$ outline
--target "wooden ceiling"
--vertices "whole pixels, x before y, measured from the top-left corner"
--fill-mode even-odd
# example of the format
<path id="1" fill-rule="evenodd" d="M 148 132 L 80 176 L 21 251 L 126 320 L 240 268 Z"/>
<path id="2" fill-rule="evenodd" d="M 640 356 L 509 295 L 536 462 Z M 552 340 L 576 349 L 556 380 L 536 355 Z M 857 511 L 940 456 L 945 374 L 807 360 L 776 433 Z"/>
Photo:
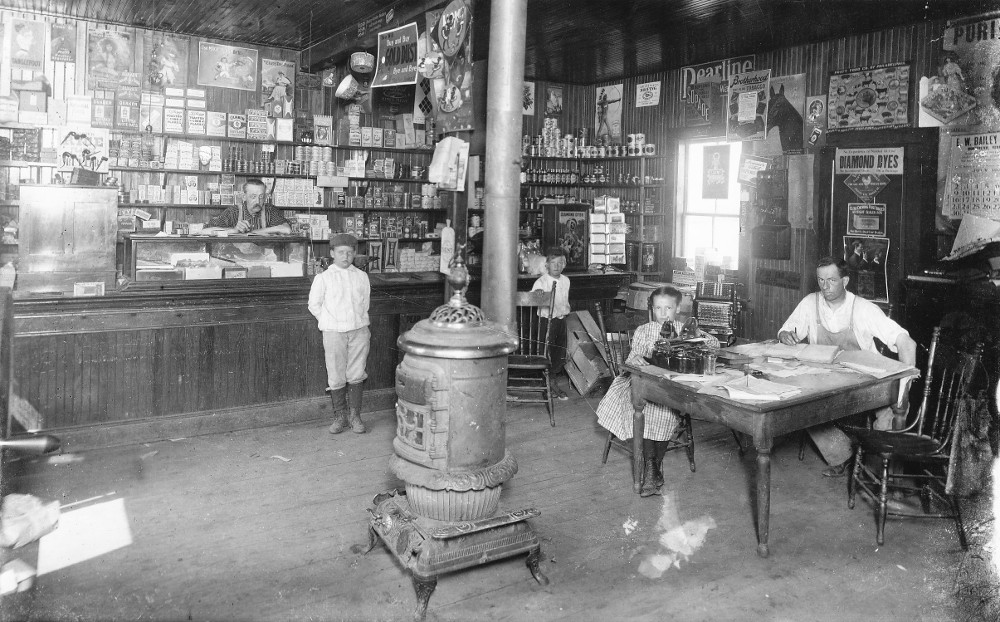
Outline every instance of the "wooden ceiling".
<path id="1" fill-rule="evenodd" d="M 525 71 L 527 78 L 586 84 L 732 56 L 752 53 L 922 21 L 979 14 L 1000 8 L 997 0 L 529 0 Z M 251 44 L 307 50 L 315 44 L 353 38 L 364 19 L 385 8 L 394 11 L 397 19 L 405 19 L 428 7 L 444 3 L 429 0 L 0 0 L 1 8 L 141 27 Z M 479 20 L 488 19 L 488 0 L 476 0 Z M 485 41 L 480 40 L 476 56 L 485 50 Z M 322 58 L 309 58 L 314 67 Z"/>

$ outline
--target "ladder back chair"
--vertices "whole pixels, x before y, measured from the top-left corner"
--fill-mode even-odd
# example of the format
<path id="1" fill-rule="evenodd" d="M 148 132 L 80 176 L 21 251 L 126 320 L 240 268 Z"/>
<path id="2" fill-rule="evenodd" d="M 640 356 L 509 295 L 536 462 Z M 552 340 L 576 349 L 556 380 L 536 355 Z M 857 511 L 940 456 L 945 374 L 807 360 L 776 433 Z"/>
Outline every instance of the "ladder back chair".
<path id="1" fill-rule="evenodd" d="M 876 506 L 876 540 L 879 545 L 884 544 L 884 528 L 887 515 L 915 518 L 947 518 L 954 519 L 959 540 L 963 550 L 968 546 L 958 502 L 954 495 L 948 494 L 945 489 L 959 402 L 966 395 L 981 357 L 982 344 L 976 344 L 971 352 L 961 352 L 941 340 L 942 328 L 935 327 L 930 345 L 921 400 L 917 408 L 911 408 L 905 428 L 898 430 L 850 429 L 858 439 L 848 491 L 848 506 L 853 509 L 858 491 Z M 922 511 L 889 508 L 889 498 L 893 492 L 908 495 L 919 494 Z M 871 468 L 863 461 L 866 454 L 872 456 L 877 466 Z M 942 511 L 933 511 L 932 502 Z"/>
<path id="2" fill-rule="evenodd" d="M 553 400 L 550 374 L 551 362 L 549 336 L 551 323 L 539 316 L 538 309 L 545 307 L 552 309 L 554 305 L 556 286 L 550 291 L 515 292 L 515 318 L 519 341 L 518 348 L 508 358 L 507 402 L 520 403 L 544 403 L 547 408 L 551 426 L 555 427 Z"/>

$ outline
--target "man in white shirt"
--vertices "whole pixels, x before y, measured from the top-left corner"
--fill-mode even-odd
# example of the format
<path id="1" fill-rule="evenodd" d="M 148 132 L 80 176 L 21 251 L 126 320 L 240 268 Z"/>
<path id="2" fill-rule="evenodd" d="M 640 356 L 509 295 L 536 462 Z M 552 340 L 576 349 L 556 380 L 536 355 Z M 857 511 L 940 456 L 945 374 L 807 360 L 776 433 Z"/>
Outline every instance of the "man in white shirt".
<path id="1" fill-rule="evenodd" d="M 827 256 L 818 262 L 816 272 L 820 292 L 807 295 L 799 304 L 778 332 L 778 340 L 785 345 L 793 345 L 807 338 L 811 344 L 839 346 L 843 350 L 861 350 L 877 352 L 874 338 L 878 339 L 898 355 L 900 362 L 915 366 L 916 344 L 905 329 L 889 318 L 873 303 L 846 291 L 849 269 L 846 261 Z M 832 424 L 811 427 L 807 430 L 823 457 L 830 466 L 823 474 L 829 477 L 837 477 L 847 474 L 847 464 L 852 454 L 850 441 L 846 435 Z M 881 409 L 876 416 L 876 428 L 891 429 L 891 409 Z"/>

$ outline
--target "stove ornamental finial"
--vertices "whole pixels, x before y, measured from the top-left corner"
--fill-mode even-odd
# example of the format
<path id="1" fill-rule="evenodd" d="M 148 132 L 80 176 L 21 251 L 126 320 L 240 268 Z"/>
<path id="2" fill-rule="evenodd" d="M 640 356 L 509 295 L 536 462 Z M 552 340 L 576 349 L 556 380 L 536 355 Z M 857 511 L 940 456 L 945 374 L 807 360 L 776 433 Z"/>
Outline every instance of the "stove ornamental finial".
<path id="1" fill-rule="evenodd" d="M 437 326 L 460 328 L 467 325 L 477 325 L 487 320 L 482 310 L 468 302 L 465 295 L 469 282 L 469 273 L 463 258 L 464 244 L 457 247 L 456 252 L 449 265 L 450 270 L 446 278 L 454 292 L 447 304 L 438 307 L 430 316 L 430 321 Z"/>

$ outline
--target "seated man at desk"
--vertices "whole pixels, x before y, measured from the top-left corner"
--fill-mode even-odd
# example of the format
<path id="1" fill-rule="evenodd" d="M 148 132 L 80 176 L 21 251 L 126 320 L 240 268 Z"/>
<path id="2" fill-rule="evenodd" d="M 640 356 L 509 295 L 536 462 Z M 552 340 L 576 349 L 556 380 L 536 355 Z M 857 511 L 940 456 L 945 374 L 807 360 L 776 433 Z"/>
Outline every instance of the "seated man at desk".
<path id="1" fill-rule="evenodd" d="M 238 205 L 229 206 L 219 215 L 211 219 L 204 229 L 206 233 L 217 231 L 225 231 L 231 234 L 248 234 L 252 232 L 260 234 L 291 234 L 291 227 L 289 223 L 277 209 L 266 205 L 267 192 L 264 182 L 259 179 L 249 179 L 243 184 L 244 201 Z"/>
<path id="2" fill-rule="evenodd" d="M 819 260 L 816 271 L 820 292 L 809 294 L 801 301 L 778 332 L 778 340 L 785 345 L 793 345 L 806 339 L 813 344 L 838 346 L 843 350 L 861 350 L 877 352 L 874 341 L 876 337 L 896 353 L 901 362 L 915 367 L 916 344 L 905 329 L 889 318 L 873 303 L 846 291 L 849 268 L 845 260 L 827 257 Z M 822 473 L 828 477 L 845 476 L 852 453 L 850 441 L 844 433 L 833 425 L 821 425 L 807 430 L 823 458 L 831 466 Z M 888 408 L 877 412 L 875 426 L 879 429 L 891 429 L 892 413 Z"/>

